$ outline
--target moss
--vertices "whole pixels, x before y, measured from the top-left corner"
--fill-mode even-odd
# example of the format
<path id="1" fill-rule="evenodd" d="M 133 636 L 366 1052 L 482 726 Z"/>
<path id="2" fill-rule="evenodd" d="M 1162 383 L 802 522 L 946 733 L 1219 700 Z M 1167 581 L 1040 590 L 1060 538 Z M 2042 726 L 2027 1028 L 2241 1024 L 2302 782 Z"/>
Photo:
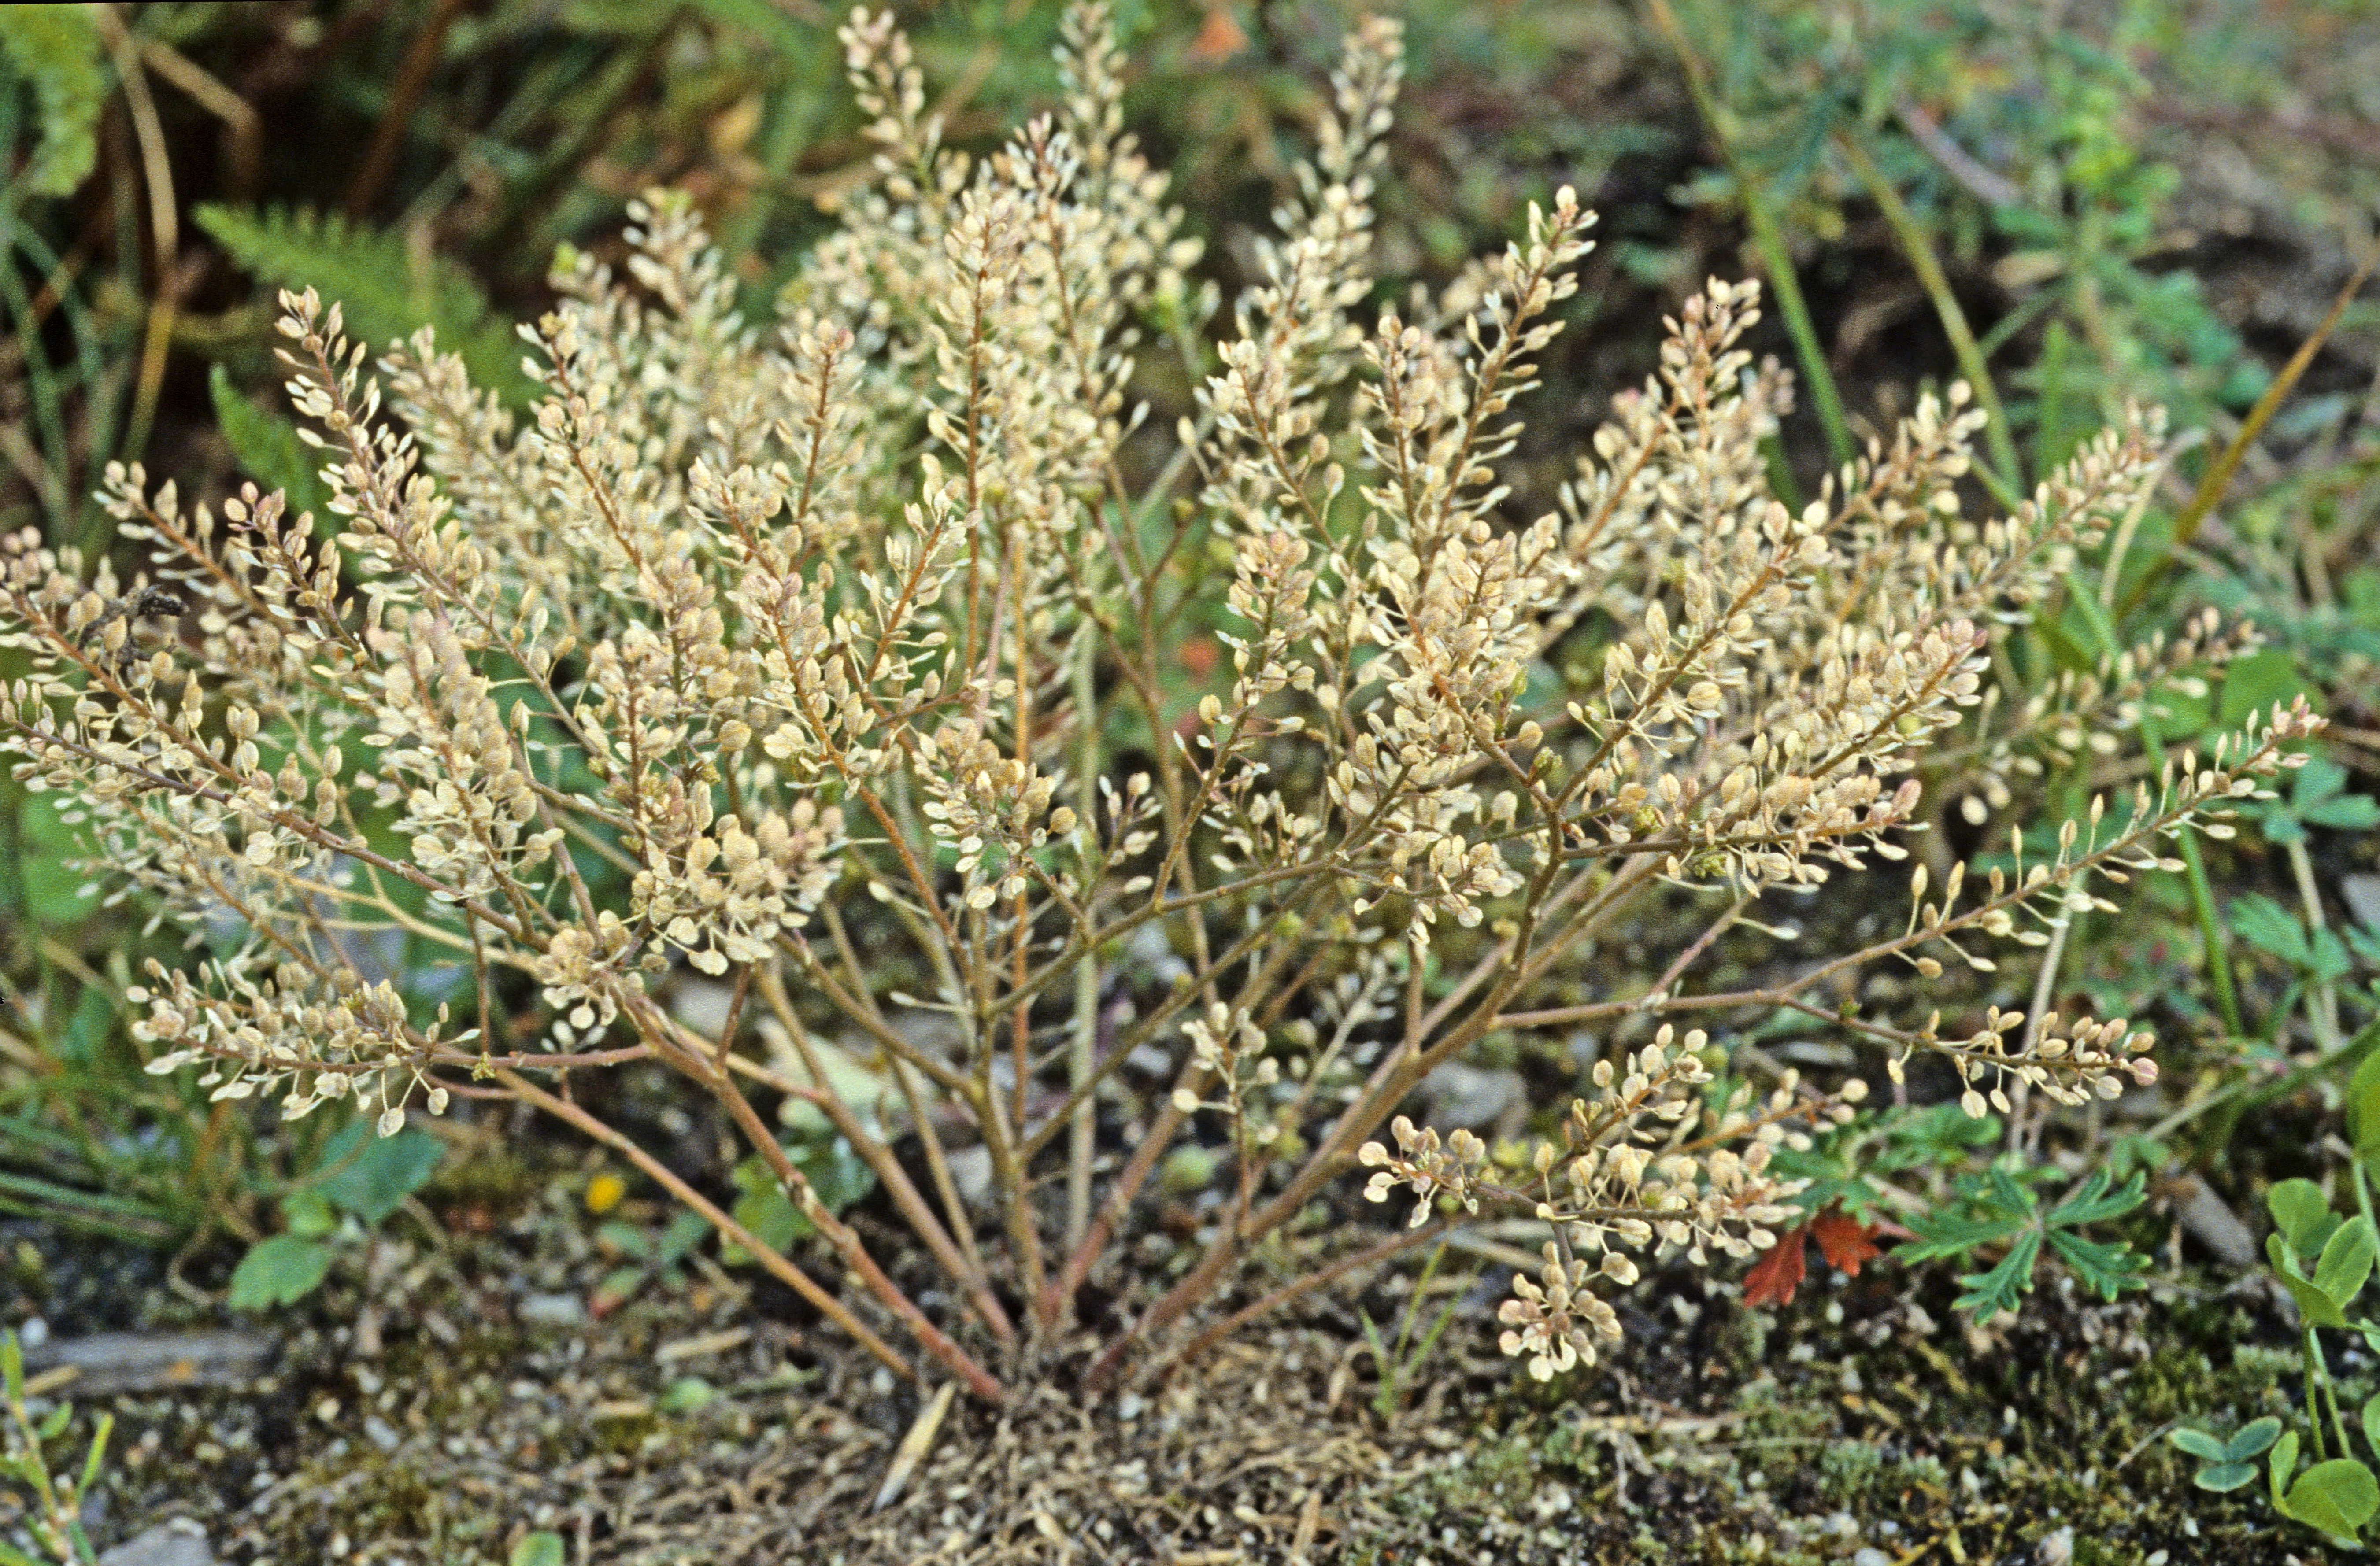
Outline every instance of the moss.
<path id="1" fill-rule="evenodd" d="M 1822 1485 L 1829 1499 L 1842 1506 L 1864 1500 L 1884 1467 L 1883 1451 L 1871 1442 L 1855 1439 L 1829 1440 L 1818 1456 Z"/>
<path id="2" fill-rule="evenodd" d="M 1510 1506 L 1524 1501 L 1535 1492 L 1541 1469 L 1542 1447 L 1519 1439 L 1507 1439 L 1483 1448 L 1466 1465 L 1474 1487 L 1485 1491 L 1488 1497 Z"/>
<path id="3" fill-rule="evenodd" d="M 1903 1486 L 1924 1488 L 1941 1489 L 1949 1484 L 1949 1477 L 1941 1461 L 1931 1453 L 1916 1453 L 1900 1458 L 1894 1465 L 1894 1477 Z"/>

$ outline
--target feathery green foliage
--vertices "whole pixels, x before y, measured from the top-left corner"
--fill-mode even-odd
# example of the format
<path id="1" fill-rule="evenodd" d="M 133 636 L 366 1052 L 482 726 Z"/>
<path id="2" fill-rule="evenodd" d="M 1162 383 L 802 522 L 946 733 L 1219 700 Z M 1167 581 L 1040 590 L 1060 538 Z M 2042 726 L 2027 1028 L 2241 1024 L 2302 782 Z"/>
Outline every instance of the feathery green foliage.
<path id="1" fill-rule="evenodd" d="M 27 162 L 11 181 L 24 195 L 59 197 L 74 190 L 91 171 L 97 157 L 96 126 L 108 89 L 103 42 L 86 6 L 67 5 L 23 5 L 0 7 L 0 91 L 13 91 L 16 79 L 31 88 L 37 137 Z"/>
<path id="2" fill-rule="evenodd" d="M 196 220 L 248 270 L 276 287 L 312 286 L 341 302 L 346 323 L 366 341 L 392 343 L 427 324 L 436 329 L 440 349 L 459 355 L 479 386 L 498 392 L 508 406 L 525 407 L 535 388 L 519 369 L 522 347 L 509 325 L 492 314 L 486 296 L 468 273 L 449 258 L 408 246 L 403 235 L 378 231 L 336 214 L 277 207 L 252 213 L 215 203 L 200 207 Z"/>

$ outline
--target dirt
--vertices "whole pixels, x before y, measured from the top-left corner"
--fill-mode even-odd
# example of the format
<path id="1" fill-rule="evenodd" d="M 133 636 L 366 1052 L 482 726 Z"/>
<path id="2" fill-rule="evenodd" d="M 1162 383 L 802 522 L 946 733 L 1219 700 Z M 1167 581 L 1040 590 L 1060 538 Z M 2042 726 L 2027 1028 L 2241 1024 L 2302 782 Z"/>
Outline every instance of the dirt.
<path id="1" fill-rule="evenodd" d="M 1390 1407 L 1355 1313 L 1394 1325 L 1414 1268 L 1274 1321 L 1154 1390 L 1087 1406 L 1072 1391 L 1069 1353 L 1004 1412 L 956 1402 L 896 1500 L 873 1508 L 897 1449 L 931 1397 L 712 1266 L 654 1281 L 609 1316 L 584 1308 L 613 1263 L 568 1180 L 482 1234 L 391 1233 L 296 1313 L 267 1376 L 240 1389 L 155 1391 L 91 1401 L 117 1422 L 93 1535 L 103 1545 L 176 1515 L 200 1522 L 227 1564 L 500 1562 L 529 1529 L 560 1533 L 574 1562 L 1067 1563 L 1778 1562 L 2170 1562 L 2280 1559 L 2257 1491 L 2219 1498 L 2191 1489 L 2186 1463 L 2159 1437 L 2183 1416 L 2229 1426 L 2288 1403 L 2300 1374 L 2283 1308 L 2253 1283 L 2225 1288 L 2186 1271 L 2110 1306 L 2050 1281 L 2015 1324 L 1979 1329 L 1949 1310 L 1950 1279 L 1874 1262 L 1854 1281 L 1818 1269 L 1790 1306 L 1747 1310 L 1733 1285 L 1683 1274 L 1658 1277 L 1624 1301 L 1629 1341 L 1614 1360 L 1538 1386 L 1496 1352 L 1491 1314 L 1507 1273 L 1442 1268 L 1428 1307 L 1456 1314 L 1409 1405 Z M 156 1287 L 118 1317 L 152 1330 L 204 1320 L 201 1307 Z M 2350 1407 L 2373 1391 L 2373 1363 L 2354 1349 L 2342 1365 Z M 53 1276 L 107 1260 L 90 1245 L 49 1258 Z"/>

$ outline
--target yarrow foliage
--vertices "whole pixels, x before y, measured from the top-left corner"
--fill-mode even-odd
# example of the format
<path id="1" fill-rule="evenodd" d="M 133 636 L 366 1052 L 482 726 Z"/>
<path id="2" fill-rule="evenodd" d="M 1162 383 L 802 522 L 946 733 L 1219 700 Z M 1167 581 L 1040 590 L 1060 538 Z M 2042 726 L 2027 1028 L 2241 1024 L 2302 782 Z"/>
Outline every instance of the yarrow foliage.
<path id="1" fill-rule="evenodd" d="M 249 489 L 212 510 L 120 466 L 103 492 L 131 552 L 92 560 L 25 533 L 0 547 L 8 646 L 34 661 L 0 706 L 20 777 L 70 798 L 110 879 L 210 949 L 134 993 L 155 1070 L 197 1066 L 218 1096 L 367 1103 L 383 1131 L 468 1097 L 524 1099 L 617 1149 L 903 1374 L 921 1354 L 995 1402 L 1062 1339 L 1094 1269 L 1128 1284 L 1116 1238 L 1168 1150 L 1204 1135 L 1223 1170 L 1192 1265 L 1097 1353 L 1091 1386 L 1164 1364 L 1163 1337 L 1228 1286 L 1247 1252 L 1365 1162 L 1374 1200 L 1409 1191 L 1419 1235 L 1494 1204 L 1547 1225 L 1546 1265 L 1504 1307 L 1505 1346 L 1542 1378 L 1609 1349 L 1636 1257 L 1710 1266 L 1773 1245 L 1796 1187 L 1771 1175 L 1769 1150 L 1844 1116 L 1860 1089 L 1728 1077 L 1726 1017 L 1808 1010 L 1883 1048 L 1948 1059 L 1977 1113 L 2013 1080 L 2064 1103 L 2148 1078 L 2147 1039 L 2120 1022 L 1990 1014 L 1966 1032 L 1840 1015 L 1813 995 L 1888 957 L 1929 977 L 2066 917 L 2256 788 L 2313 724 L 2301 707 L 2176 768 L 1985 887 L 1917 869 L 1903 932 L 1734 992 L 1693 982 L 1719 932 L 1910 850 L 1928 768 L 1970 799 L 2005 802 L 2036 747 L 2120 729 L 2185 662 L 2240 644 L 2210 625 L 2009 713 L 1987 702 L 1990 650 L 2158 473 L 2159 425 L 2140 416 L 2098 438 L 2010 516 L 1970 517 L 1961 483 L 1979 419 L 1954 387 L 1792 509 L 1770 493 L 1761 447 L 1791 399 L 1786 374 L 1744 349 L 1756 288 L 1716 281 L 1681 305 L 1656 377 L 1621 401 L 1548 508 L 1528 516 L 1500 475 L 1593 221 L 1564 188 L 1504 253 L 1395 310 L 1373 309 L 1373 202 L 1402 58 L 1393 23 L 1355 30 L 1295 195 L 1227 315 L 1121 114 L 1123 57 L 1098 5 L 1066 21 L 1063 106 L 980 159 L 948 146 L 891 18 L 857 11 L 842 34 L 878 169 L 761 322 L 682 195 L 636 204 L 625 271 L 565 256 L 557 309 L 524 334 L 543 399 L 520 425 L 424 332 L 377 360 L 311 292 L 282 297 L 288 386 L 332 499 L 320 517 Z M 778 1251 L 561 1087 L 567 1072 L 665 1067 L 717 1098 L 839 1265 L 828 1273 Z M 1511 1186 L 1479 1137 L 1387 1124 L 1431 1071 L 1488 1038 L 1597 1023 L 1627 1038 Z M 881 1182 L 923 1257 L 881 1257 L 815 1193 L 755 1102 L 820 1111 Z M 1597 944 L 1656 898 L 1725 905 L 1637 974 Z M 1181 621 L 1220 615 L 1229 662 L 1211 689 L 1178 699 Z M 1183 355 L 1197 393 L 1172 431 L 1148 426 L 1138 364 Z M 953 1138 L 980 1148 L 990 1195 L 963 1191 Z M 915 1133 L 928 1178 L 890 1150 Z"/>

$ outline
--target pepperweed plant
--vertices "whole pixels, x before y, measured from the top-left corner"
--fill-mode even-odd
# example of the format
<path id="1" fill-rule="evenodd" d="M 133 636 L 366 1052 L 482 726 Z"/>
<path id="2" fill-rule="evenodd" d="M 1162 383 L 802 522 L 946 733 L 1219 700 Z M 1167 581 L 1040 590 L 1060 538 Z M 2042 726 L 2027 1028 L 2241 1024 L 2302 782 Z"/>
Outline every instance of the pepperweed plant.
<path id="1" fill-rule="evenodd" d="M 1768 1172 L 1771 1148 L 1846 1116 L 1864 1086 L 1737 1082 L 1697 1019 L 1837 1009 L 1813 993 L 1888 958 L 1927 978 L 2051 928 L 2254 792 L 2313 723 L 2300 707 L 2163 772 L 2014 870 L 1912 877 L 1900 933 L 1793 965 L 1757 990 L 1694 984 L 1720 932 L 1909 852 L 1924 768 L 1999 800 L 2034 743 L 2121 728 L 2161 678 L 2224 640 L 2214 630 L 1991 717 L 1989 650 L 2158 473 L 2160 426 L 2143 416 L 2092 443 L 2012 516 L 1972 520 L 1959 494 L 1979 419 L 1954 387 L 1792 510 L 1769 493 L 1761 456 L 1790 385 L 1742 348 L 1756 289 L 1716 281 L 1680 309 L 1657 378 L 1619 405 L 1549 513 L 1521 520 L 1497 475 L 1592 223 L 1565 188 L 1505 254 L 1392 310 L 1365 267 L 1401 52 L 1394 24 L 1367 21 L 1351 38 L 1314 156 L 1250 286 L 1223 319 L 1157 174 L 1121 130 L 1122 57 L 1099 6 L 1067 24 L 1064 107 L 980 160 L 942 145 L 905 41 L 886 17 L 856 12 L 841 36 L 881 159 L 765 326 L 746 320 L 687 201 L 662 194 L 636 208 L 627 276 L 565 256 L 560 307 L 525 334 L 544 398 L 522 429 L 425 333 L 377 361 L 311 294 L 283 297 L 289 385 L 333 499 L 322 518 L 249 489 L 210 512 L 134 467 L 110 468 L 103 499 L 143 552 L 128 569 L 25 534 L 5 540 L 8 643 L 35 661 L 0 713 L 26 782 L 72 797 L 114 881 L 212 944 L 133 994 L 154 1070 L 198 1069 L 218 1097 L 364 1105 L 384 1133 L 465 1099 L 524 1099 L 629 1159 L 895 1371 L 953 1375 L 989 1401 L 1075 1348 L 1094 1390 L 1145 1375 L 1330 1277 L 1497 1205 L 1545 1220 L 1545 1266 L 1503 1306 L 1504 1346 L 1542 1377 L 1611 1351 L 1639 1257 L 1714 1266 L 1770 1245 L 1796 1187 Z M 1633 1036 L 1529 1162 L 1397 1116 L 1426 1075 L 1487 1037 L 1597 1024 Z M 2019 1087 L 2065 1104 L 2150 1079 L 2149 1039 L 2122 1022 L 1991 1013 L 1966 1029 L 1840 1016 L 1896 1073 L 1914 1054 L 1946 1058 L 1976 1114 Z M 779 1252 L 569 1090 L 592 1069 L 668 1069 L 718 1100 L 815 1232 L 818 1256 Z M 1409 1192 L 1414 1226 L 1220 1316 L 1243 1261 L 1362 1164 L 1373 1200 Z M 1220 1197 L 1185 1265 L 1136 1289 L 1118 1237 L 1169 1148 L 1220 1141 Z M 838 1217 L 782 1145 L 762 1108 L 822 1115 L 872 1171 L 917 1244 L 888 1249 Z M 1644 973 L 1612 971 L 1613 931 L 1686 893 L 1717 909 Z M 1180 622 L 1220 604 L 1230 677 L 1178 715 Z M 1135 357 L 1182 355 L 1199 389 L 1176 431 L 1144 428 Z M 1092 1276 L 1124 1294 L 1123 1324 L 1085 1348 L 1075 1302 Z M 441 953 L 452 995 L 430 997 L 383 956 L 395 936 Z M 990 1169 L 980 1208 L 954 1172 L 962 1139 Z"/>

